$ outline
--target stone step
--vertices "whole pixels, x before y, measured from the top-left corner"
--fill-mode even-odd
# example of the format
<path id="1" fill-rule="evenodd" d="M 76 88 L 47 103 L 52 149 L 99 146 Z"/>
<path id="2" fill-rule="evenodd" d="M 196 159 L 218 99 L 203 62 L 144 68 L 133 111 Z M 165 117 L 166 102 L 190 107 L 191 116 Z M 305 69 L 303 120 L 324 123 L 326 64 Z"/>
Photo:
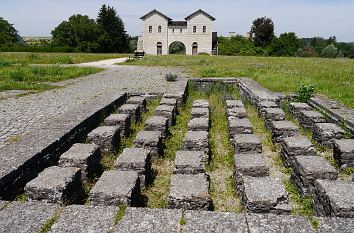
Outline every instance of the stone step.
<path id="1" fill-rule="evenodd" d="M 230 138 L 232 138 L 237 134 L 252 134 L 253 132 L 253 128 L 249 119 L 248 118 L 244 118 L 228 117 L 228 124 L 230 136 Z"/>
<path id="2" fill-rule="evenodd" d="M 265 118 L 265 113 L 266 109 L 271 108 L 279 108 L 278 104 L 272 101 L 261 101 L 258 105 L 257 110 L 258 108 L 258 112 L 261 117 Z"/>
<path id="3" fill-rule="evenodd" d="M 333 158 L 337 160 L 339 164 L 342 168 L 353 167 L 354 167 L 354 139 L 343 139 L 339 140 L 334 140 L 334 145 Z"/>
<path id="4" fill-rule="evenodd" d="M 178 106 L 177 103 L 177 99 L 173 98 L 167 98 L 163 97 L 160 101 L 160 105 L 167 105 L 175 107 L 177 110 Z"/>
<path id="5" fill-rule="evenodd" d="M 164 93 L 163 98 L 172 99 L 176 99 L 177 101 L 178 108 L 179 106 L 180 108 L 183 104 L 185 100 L 185 92 L 172 92 L 168 93 Z"/>
<path id="6" fill-rule="evenodd" d="M 101 161 L 101 154 L 100 150 L 98 146 L 94 144 L 85 144 L 77 143 L 72 146 L 68 151 L 61 155 L 60 160 L 59 158 L 58 166 L 63 167 L 78 167 L 81 171 L 81 178 L 83 182 L 93 177 L 98 174 L 101 170 L 100 159 Z"/>
<path id="7" fill-rule="evenodd" d="M 139 131 L 134 141 L 134 147 L 140 148 L 144 148 L 150 150 L 152 159 L 155 159 L 163 155 L 163 150 L 162 133 L 159 131 Z"/>
<path id="8" fill-rule="evenodd" d="M 316 111 L 312 110 L 300 110 L 299 113 L 299 118 L 300 125 L 306 129 L 311 130 L 313 130 L 315 126 L 314 127 L 315 123 L 325 123 L 326 121 L 324 116 L 320 113 Z"/>
<path id="9" fill-rule="evenodd" d="M 272 132 L 272 135 L 273 141 L 277 142 L 281 142 L 284 138 L 293 136 L 298 135 L 299 131 L 298 127 L 296 125 L 289 121 L 272 121 L 270 125 L 270 128 Z"/>
<path id="10" fill-rule="evenodd" d="M 131 122 L 131 116 L 128 114 L 112 114 L 104 120 L 104 124 L 107 126 L 120 126 L 120 134 L 121 138 L 126 137 L 124 138 L 128 138 L 130 134 Z"/>
<path id="11" fill-rule="evenodd" d="M 228 108 L 227 111 L 227 116 L 230 117 L 245 118 L 247 117 L 247 113 L 245 108 L 243 107 L 236 107 L 232 108 Z"/>
<path id="12" fill-rule="evenodd" d="M 174 163 L 174 169 L 173 173 L 176 174 L 197 174 L 202 173 L 202 174 L 206 173 L 206 165 L 208 161 L 207 157 L 203 151 L 177 151 L 176 153 L 176 157 Z"/>
<path id="13" fill-rule="evenodd" d="M 281 121 L 285 120 L 285 112 L 280 108 L 263 108 L 262 112 L 265 120 L 268 122 L 275 121 Z"/>
<path id="14" fill-rule="evenodd" d="M 168 135 L 169 121 L 166 117 L 162 116 L 152 116 L 148 118 L 145 123 L 144 128 L 147 131 L 157 131 L 161 132 L 162 138 L 165 139 Z"/>
<path id="15" fill-rule="evenodd" d="M 83 197 L 83 193 L 81 179 L 81 171 L 79 168 L 71 167 L 61 167 L 54 166 L 47 168 L 42 172 L 34 179 L 26 184 L 25 189 L 25 193 L 29 200 L 42 200 L 46 202 L 64 204 L 70 204 L 79 202 Z"/>
<path id="16" fill-rule="evenodd" d="M 139 121 L 141 117 L 142 112 L 141 108 L 139 104 L 124 104 L 118 109 L 118 113 L 125 114 L 129 114 L 131 117 L 131 122 L 134 123 Z"/>
<path id="17" fill-rule="evenodd" d="M 209 158 L 209 146 L 208 142 L 209 138 L 209 133 L 205 131 L 188 131 L 185 135 L 185 136 L 183 140 L 183 147 L 182 145 L 183 150 L 194 151 L 203 151 Z"/>
<path id="18" fill-rule="evenodd" d="M 138 173 L 131 171 L 124 171 L 113 170 L 109 171 L 105 171 L 94 186 L 91 191 L 89 195 L 89 203 L 93 205 L 113 206 L 117 206 L 123 204 L 130 206 L 135 206 L 139 203 L 141 194 L 140 181 Z"/>
<path id="19" fill-rule="evenodd" d="M 289 104 L 288 109 L 290 113 L 294 116 L 299 119 L 300 111 L 303 110 L 312 110 L 312 107 L 306 103 L 297 102 L 293 102 Z"/>
<path id="20" fill-rule="evenodd" d="M 209 120 L 209 109 L 207 108 L 198 108 L 194 107 L 193 109 L 192 107 L 191 114 L 191 119 L 198 118 L 208 118 Z"/>
<path id="21" fill-rule="evenodd" d="M 244 176 L 261 177 L 265 176 L 269 176 L 269 167 L 265 161 L 262 155 L 258 153 L 253 153 L 255 154 L 235 154 L 234 157 L 234 175 L 237 184 L 242 183 L 243 178 L 241 177 Z"/>
<path id="22" fill-rule="evenodd" d="M 110 153 L 114 152 L 120 143 L 120 127 L 118 126 L 100 126 L 89 133 L 87 137 L 87 142 L 95 144 L 99 146 L 102 153 Z"/>
<path id="23" fill-rule="evenodd" d="M 205 118 L 203 117 L 201 118 L 194 118 L 189 121 L 188 126 L 188 130 L 191 131 L 209 131 L 209 118 Z"/>
<path id="24" fill-rule="evenodd" d="M 236 134 L 231 140 L 231 141 L 234 145 L 234 151 L 236 154 L 245 153 L 262 153 L 262 146 L 260 138 L 257 135 L 253 134 Z"/>
<path id="25" fill-rule="evenodd" d="M 126 103 L 129 104 L 138 104 L 140 106 L 141 112 L 143 112 L 147 111 L 147 98 L 143 96 L 133 96 L 129 98 Z"/>
<path id="26" fill-rule="evenodd" d="M 175 124 L 176 116 L 176 108 L 174 106 L 166 105 L 160 105 L 156 107 L 154 113 L 155 116 L 162 116 L 167 118 L 168 120 L 168 126 L 170 127 Z"/>
<path id="27" fill-rule="evenodd" d="M 335 139 L 342 139 L 344 136 L 345 131 L 335 124 L 331 123 L 316 123 L 313 130 L 313 139 L 323 146 L 333 148 L 333 143 Z"/>
<path id="28" fill-rule="evenodd" d="M 227 109 L 242 107 L 244 107 L 244 105 L 241 100 L 226 100 L 226 103 Z"/>
<path id="29" fill-rule="evenodd" d="M 208 100 L 202 99 L 198 99 L 194 101 L 193 100 L 192 107 L 195 108 L 209 108 L 209 104 Z"/>

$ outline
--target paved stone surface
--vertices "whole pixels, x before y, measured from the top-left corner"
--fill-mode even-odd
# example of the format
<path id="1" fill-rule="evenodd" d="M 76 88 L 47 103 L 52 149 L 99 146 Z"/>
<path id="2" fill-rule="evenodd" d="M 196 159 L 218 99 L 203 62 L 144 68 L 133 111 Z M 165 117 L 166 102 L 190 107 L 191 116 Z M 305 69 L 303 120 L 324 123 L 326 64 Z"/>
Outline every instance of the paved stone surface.
<path id="1" fill-rule="evenodd" d="M 169 127 L 173 125 L 175 123 L 176 113 L 176 108 L 174 106 L 166 105 L 160 105 L 156 107 L 154 113 L 157 116 L 163 116 L 167 118 L 168 120 L 168 125 Z"/>
<path id="2" fill-rule="evenodd" d="M 252 134 L 236 134 L 231 140 L 234 144 L 234 149 L 236 154 L 243 153 L 253 153 L 251 152 L 258 153 L 262 153 L 262 146 L 260 138 L 256 135 Z"/>
<path id="3" fill-rule="evenodd" d="M 0 232 L 9 233 L 28 233 L 39 232 L 41 228 L 55 213 L 59 209 L 58 205 L 46 203 L 36 202 L 12 202 L 4 209 L 0 211 Z"/>
<path id="4" fill-rule="evenodd" d="M 99 146 L 101 151 L 104 153 L 108 153 L 112 152 L 116 149 L 120 142 L 120 127 L 118 126 L 100 126 L 89 133 L 87 137 L 88 142 L 93 143 Z"/>
<path id="5" fill-rule="evenodd" d="M 208 100 L 198 99 L 199 100 L 195 100 L 192 105 L 192 107 L 197 108 L 209 108 L 209 104 Z"/>
<path id="6" fill-rule="evenodd" d="M 338 161 L 342 168 L 350 167 L 354 167 L 354 139 L 343 139 L 341 140 L 334 140 L 334 152 L 333 157 Z"/>
<path id="7" fill-rule="evenodd" d="M 191 116 L 192 120 L 194 118 L 208 118 L 209 120 L 209 109 L 207 108 L 192 108 L 191 112 Z"/>
<path id="8" fill-rule="evenodd" d="M 208 233 L 248 233 L 246 219 L 244 214 L 225 213 L 221 213 L 206 211 L 186 211 L 185 216 L 186 224 L 184 228 L 184 232 L 193 233 L 201 233 L 199 232 Z"/>
<path id="9" fill-rule="evenodd" d="M 201 118 L 194 118 L 189 121 L 188 126 L 188 130 L 191 131 L 209 131 L 209 118 L 205 118 L 203 117 Z"/>
<path id="10" fill-rule="evenodd" d="M 174 174 L 171 178 L 171 186 L 170 193 L 168 197 L 168 208 L 174 208 L 194 210 L 209 210 L 211 206 L 211 198 L 209 194 L 209 182 L 205 174 L 187 175 L 178 174 Z"/>
<path id="11" fill-rule="evenodd" d="M 142 110 L 139 104 L 124 104 L 118 109 L 118 113 L 125 114 L 129 114 L 131 117 L 131 121 L 134 122 L 138 122 L 140 120 L 142 112 Z"/>
<path id="12" fill-rule="evenodd" d="M 78 167 L 81 171 L 81 179 L 84 181 L 92 177 L 100 171 L 101 165 L 100 167 L 101 154 L 100 150 L 98 146 L 94 144 L 83 144 L 79 143 L 73 145 L 68 151 L 61 155 L 59 162 L 59 166 L 64 167 Z"/>
<path id="13" fill-rule="evenodd" d="M 176 153 L 176 157 L 174 163 L 174 169 L 173 173 L 176 174 L 194 174 L 205 173 L 206 171 L 206 167 L 207 159 L 205 153 L 202 151 L 177 151 Z"/>
<path id="14" fill-rule="evenodd" d="M 314 185 L 314 181 L 317 179 L 325 179 L 334 180 L 338 178 L 338 173 L 334 167 L 330 165 L 328 161 L 324 158 L 317 156 L 295 156 L 292 165 L 293 171 L 291 175 L 291 179 L 296 186 L 299 192 L 303 195 L 310 195 L 313 193 Z"/>
<path id="15" fill-rule="evenodd" d="M 226 105 L 228 109 L 238 107 L 244 107 L 244 106 L 241 100 L 226 100 Z"/>
<path id="16" fill-rule="evenodd" d="M 9 202 L 5 201 L 0 200 L 0 210 L 8 204 L 8 203 Z"/>
<path id="17" fill-rule="evenodd" d="M 314 128 L 313 135 L 313 139 L 315 140 L 322 145 L 328 147 L 332 148 L 333 147 L 333 143 L 335 139 L 342 139 L 344 136 L 345 131 L 338 126 L 332 123 L 316 123 Z"/>
<path id="18" fill-rule="evenodd" d="M 134 141 L 134 146 L 139 148 L 143 148 L 147 149 L 151 151 L 151 155 L 153 159 L 163 155 L 163 149 L 162 136 L 161 132 L 157 131 L 139 131 Z"/>
<path id="19" fill-rule="evenodd" d="M 162 116 L 152 116 L 148 118 L 145 123 L 144 128 L 147 131 L 157 131 L 161 132 L 163 138 L 166 138 L 168 134 L 168 130 L 169 124 L 168 126 L 169 121 L 166 117 Z"/>
<path id="20" fill-rule="evenodd" d="M 79 168 L 71 167 L 67 167 L 65 168 L 53 166 L 46 169 L 38 175 L 38 177 L 28 183 L 25 188 L 25 192 L 29 200 L 39 200 L 47 202 L 63 204 L 69 204 L 77 202 L 82 198 L 83 192 L 82 194 L 81 172 Z"/>
<path id="21" fill-rule="evenodd" d="M 148 233 L 146 232 L 155 233 L 180 233 L 180 220 L 182 217 L 182 210 L 162 209 L 131 208 L 127 208 L 124 216 L 120 222 L 118 223 L 113 232 L 118 233 Z"/>
<path id="22" fill-rule="evenodd" d="M 208 132 L 204 131 L 188 131 L 185 136 L 183 140 L 183 148 L 184 150 L 199 151 L 203 151 L 207 156 L 209 153 L 209 146 L 208 142 L 209 136 Z"/>
<path id="23" fill-rule="evenodd" d="M 104 124 L 107 126 L 120 126 L 120 134 L 121 138 L 126 137 L 126 138 L 129 137 L 130 133 L 131 121 L 131 116 L 128 114 L 112 114 L 104 120 Z"/>
<path id="24" fill-rule="evenodd" d="M 137 173 L 133 171 L 120 171 L 112 170 L 110 171 L 105 171 L 90 192 L 89 197 L 90 204 L 96 205 L 113 206 L 117 206 L 121 204 L 125 204 L 128 206 L 134 206 L 138 203 L 140 196 L 140 181 L 139 177 Z"/>
<path id="25" fill-rule="evenodd" d="M 341 217 L 354 218 L 354 182 L 346 182 L 338 180 L 315 180 L 314 201 L 314 209 L 317 214 L 321 216 L 330 216 Z"/>
<path id="26" fill-rule="evenodd" d="M 317 218 L 319 222 L 319 227 L 318 231 L 322 233 L 352 233 L 354 228 L 354 218 L 341 218 L 331 217 L 333 218 L 325 217 L 320 217 L 318 218 Z"/>
<path id="27" fill-rule="evenodd" d="M 228 117 L 228 124 L 229 128 L 230 138 L 232 138 L 237 134 L 252 134 L 253 132 L 253 128 L 251 123 L 249 119 L 247 118 L 242 118 Z"/>
<path id="28" fill-rule="evenodd" d="M 70 233 L 74 232 L 76 233 L 99 232 L 107 232 L 113 229 L 113 225 L 117 210 L 118 209 L 115 207 L 89 206 L 79 205 L 73 205 L 65 208 L 64 210 L 60 215 L 59 219 L 53 225 L 49 233 Z"/>
<path id="29" fill-rule="evenodd" d="M 138 104 L 140 107 L 142 111 L 146 111 L 147 109 L 147 98 L 143 96 L 134 96 L 130 97 L 127 101 L 127 104 Z"/>
<path id="30" fill-rule="evenodd" d="M 247 220 L 250 233 L 308 233 L 316 233 L 311 226 L 310 221 L 305 218 L 297 216 L 286 215 L 264 214 L 246 214 Z"/>
<path id="31" fill-rule="evenodd" d="M 142 186 L 147 185 L 149 182 L 151 178 L 151 171 L 152 173 L 151 166 L 151 155 L 150 150 L 149 150 L 142 148 L 127 148 L 123 150 L 123 151 L 116 160 L 115 163 L 115 167 L 117 170 L 126 171 L 134 171 L 138 173 L 140 180 L 141 187 Z"/>
<path id="32" fill-rule="evenodd" d="M 294 136 L 298 134 L 298 128 L 296 125 L 289 121 L 274 121 L 271 123 L 272 137 L 275 142 L 281 142 L 284 138 Z"/>
<path id="33" fill-rule="evenodd" d="M 297 102 L 294 102 L 290 103 L 288 108 L 290 112 L 291 113 L 297 118 L 299 118 L 299 112 L 302 110 L 312 110 L 312 107 L 310 106 L 306 103 Z"/>
<path id="34" fill-rule="evenodd" d="M 317 111 L 311 110 L 300 110 L 299 113 L 299 121 L 300 123 L 305 129 L 312 130 L 314 129 L 314 124 L 317 123 L 324 123 L 326 122 L 325 118 L 322 114 Z"/>
<path id="35" fill-rule="evenodd" d="M 284 138 L 281 143 L 281 152 L 280 154 L 282 158 L 284 165 L 287 167 L 291 166 L 295 156 L 316 156 L 316 151 L 311 141 L 305 136 L 299 135 L 295 135 L 297 136 L 288 137 Z"/>

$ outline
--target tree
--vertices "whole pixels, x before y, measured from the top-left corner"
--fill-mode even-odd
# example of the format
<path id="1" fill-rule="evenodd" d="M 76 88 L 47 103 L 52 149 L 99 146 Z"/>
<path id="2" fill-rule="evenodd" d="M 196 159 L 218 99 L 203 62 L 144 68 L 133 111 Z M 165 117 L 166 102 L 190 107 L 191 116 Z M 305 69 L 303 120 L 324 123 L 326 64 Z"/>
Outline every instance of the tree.
<path id="1" fill-rule="evenodd" d="M 74 15 L 70 17 L 68 21 L 64 21 L 55 28 L 52 32 L 53 40 L 53 44 L 56 46 L 67 46 L 76 48 L 83 52 L 97 52 L 99 47 L 98 40 L 99 36 L 102 32 L 96 23 L 95 20 L 91 19 L 86 15 L 82 15 L 78 14 L 79 15 Z"/>
<path id="2" fill-rule="evenodd" d="M 100 48 L 100 52 L 125 52 L 129 50 L 129 42 L 128 37 L 124 28 L 124 24 L 114 8 L 109 6 L 103 5 L 100 10 L 99 15 L 98 13 L 97 23 L 103 33 L 100 35 L 99 40 Z"/>
<path id="3" fill-rule="evenodd" d="M 11 44 L 16 43 L 18 40 L 19 35 L 18 34 L 17 30 L 13 27 L 14 26 L 0 16 L 0 45 Z"/>
<path id="4" fill-rule="evenodd" d="M 262 18 L 258 18 L 255 20 L 253 22 L 250 33 L 255 45 L 259 47 L 263 47 L 263 48 L 269 45 L 272 41 L 275 36 L 274 35 L 274 24 L 271 18 L 263 17 Z"/>
<path id="5" fill-rule="evenodd" d="M 339 53 L 339 51 L 337 47 L 336 48 L 334 44 L 329 44 L 331 45 L 326 46 L 323 50 L 321 54 L 322 57 L 329 58 L 334 58 L 338 57 Z"/>
<path id="6" fill-rule="evenodd" d="M 230 38 L 219 37 L 218 39 L 218 43 L 219 51 L 220 55 L 235 56 L 239 55 L 244 56 L 250 56 L 255 55 L 257 54 L 257 50 L 253 43 L 248 39 L 247 39 L 240 35 L 236 35 L 238 36 L 233 36 Z"/>
<path id="7" fill-rule="evenodd" d="M 270 55 L 279 56 L 294 56 L 300 46 L 300 42 L 295 33 L 293 32 L 288 32 L 290 33 L 285 33 L 281 34 L 279 38 L 274 38 L 273 41 L 270 46 L 270 52 L 269 50 Z"/>

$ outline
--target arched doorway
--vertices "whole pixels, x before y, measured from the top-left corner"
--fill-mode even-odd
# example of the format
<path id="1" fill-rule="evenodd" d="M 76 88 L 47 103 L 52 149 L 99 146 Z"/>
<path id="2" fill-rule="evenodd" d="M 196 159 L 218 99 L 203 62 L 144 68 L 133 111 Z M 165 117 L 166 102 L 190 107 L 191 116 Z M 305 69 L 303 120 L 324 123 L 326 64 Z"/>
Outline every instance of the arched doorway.
<path id="1" fill-rule="evenodd" d="M 186 53 L 186 47 L 183 43 L 179 41 L 174 41 L 176 42 L 171 43 L 169 47 L 169 54 L 181 54 L 185 55 Z"/>
<path id="2" fill-rule="evenodd" d="M 196 42 L 195 41 L 192 45 L 192 55 L 197 55 L 198 53 L 198 43 Z"/>
<path id="3" fill-rule="evenodd" d="M 157 44 L 157 55 L 162 55 L 162 44 L 163 43 L 159 42 Z"/>

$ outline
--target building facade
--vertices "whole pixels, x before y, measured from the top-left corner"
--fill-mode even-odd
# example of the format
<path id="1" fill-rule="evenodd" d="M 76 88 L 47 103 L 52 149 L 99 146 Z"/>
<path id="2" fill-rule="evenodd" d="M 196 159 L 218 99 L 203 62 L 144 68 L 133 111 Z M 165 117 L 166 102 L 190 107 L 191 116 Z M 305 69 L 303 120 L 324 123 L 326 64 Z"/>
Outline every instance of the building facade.
<path id="1" fill-rule="evenodd" d="M 147 54 L 156 55 L 164 55 L 169 54 L 170 45 L 176 42 L 181 42 L 185 47 L 186 55 L 193 55 L 203 53 L 212 54 L 213 50 L 216 45 L 216 33 L 213 34 L 213 22 L 216 19 L 202 10 L 199 10 L 190 15 L 185 18 L 185 21 L 175 21 L 155 9 L 142 17 L 141 18 L 143 22 L 143 34 L 139 37 L 137 49 L 139 51 L 143 51 Z"/>

